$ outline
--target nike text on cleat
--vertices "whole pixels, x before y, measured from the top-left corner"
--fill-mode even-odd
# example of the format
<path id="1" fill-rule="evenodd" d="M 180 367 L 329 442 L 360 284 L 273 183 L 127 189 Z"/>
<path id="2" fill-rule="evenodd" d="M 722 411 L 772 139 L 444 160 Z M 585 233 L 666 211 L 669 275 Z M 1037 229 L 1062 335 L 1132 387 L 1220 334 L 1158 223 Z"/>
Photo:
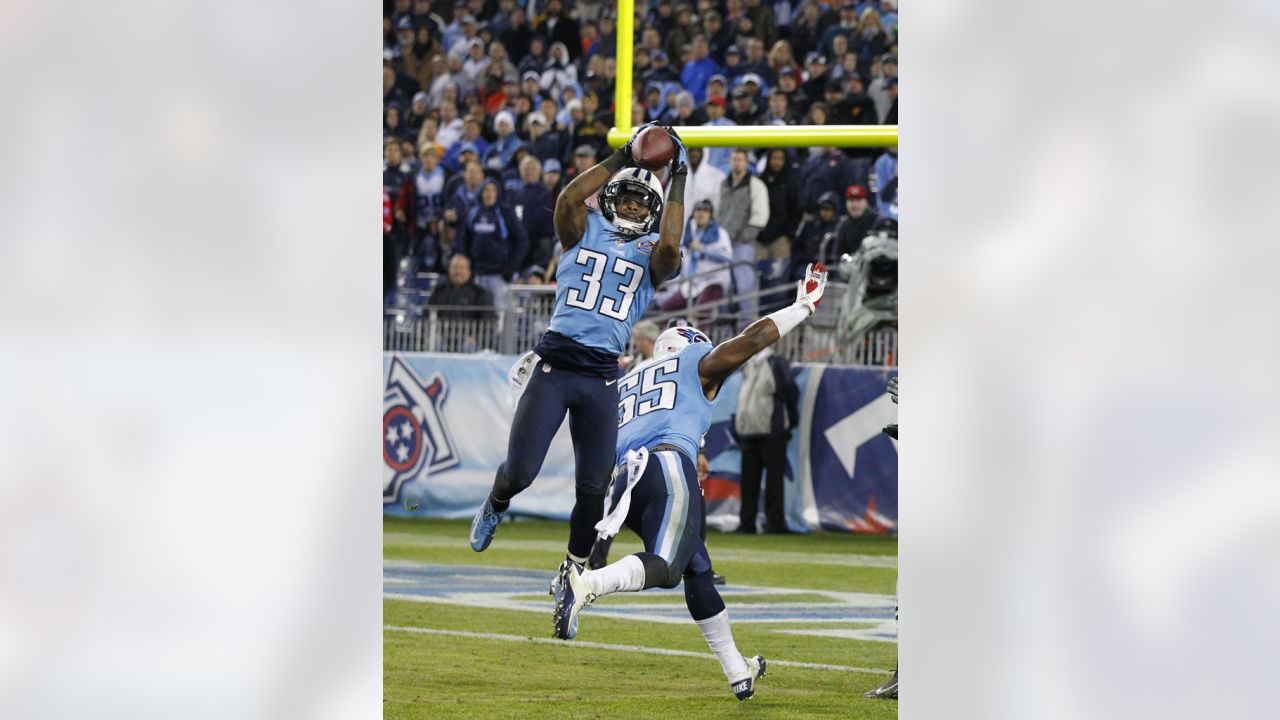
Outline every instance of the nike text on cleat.
<path id="1" fill-rule="evenodd" d="M 489 545 L 504 514 L 493 510 L 490 501 L 487 497 L 484 503 L 473 519 L 469 538 L 471 547 L 476 552 L 483 552 Z"/>
<path id="2" fill-rule="evenodd" d="M 755 680 L 765 677 L 767 666 L 767 660 L 762 656 L 758 655 L 751 658 L 744 658 L 751 674 L 746 678 L 731 684 L 731 689 L 739 701 L 750 700 L 754 695 Z"/>
<path id="3" fill-rule="evenodd" d="M 587 577 L 590 571 L 566 559 L 560 566 L 560 573 L 552 585 L 552 595 L 557 597 L 553 618 L 554 636 L 564 640 L 572 639 L 576 635 L 578 614 L 584 609 L 592 604 L 596 596 L 591 592 Z"/>

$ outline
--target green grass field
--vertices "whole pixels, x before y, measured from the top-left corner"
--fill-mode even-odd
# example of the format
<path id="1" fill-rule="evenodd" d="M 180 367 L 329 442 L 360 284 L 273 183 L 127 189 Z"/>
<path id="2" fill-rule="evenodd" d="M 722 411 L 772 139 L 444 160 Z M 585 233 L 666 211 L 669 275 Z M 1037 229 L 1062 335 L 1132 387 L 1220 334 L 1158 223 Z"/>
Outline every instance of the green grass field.
<path id="1" fill-rule="evenodd" d="M 483 555 L 472 552 L 467 543 L 469 522 L 389 519 L 384 521 L 384 558 L 388 564 L 384 603 L 384 718 L 419 718 L 894 718 L 897 702 L 863 699 L 862 692 L 878 685 L 897 662 L 897 643 L 846 636 L 855 631 L 892 633 L 892 597 L 896 578 L 897 540 L 826 533 L 807 536 L 743 536 L 710 532 L 708 545 L 716 571 L 729 579 L 724 592 L 738 647 L 746 655 L 763 654 L 770 665 L 750 702 L 738 702 L 684 606 L 681 590 L 618 594 L 603 598 L 582 614 L 577 638 L 566 642 L 551 639 L 552 602 L 545 589 L 564 554 L 567 523 L 527 520 L 502 524 L 492 546 Z M 465 583 L 484 583 L 505 572 L 510 592 L 450 598 L 449 578 L 459 578 L 458 593 L 476 591 Z M 614 545 L 611 560 L 642 549 L 638 538 L 625 529 Z M 878 619 L 843 620 L 844 602 L 852 608 L 875 605 Z M 598 615 L 606 613 L 663 613 L 675 622 Z M 437 599 L 433 602 L 391 597 L 412 586 Z M 786 620 L 738 621 L 776 607 Z M 435 579 L 419 582 L 399 577 L 421 571 Z M 820 607 L 830 617 L 806 619 Z"/>

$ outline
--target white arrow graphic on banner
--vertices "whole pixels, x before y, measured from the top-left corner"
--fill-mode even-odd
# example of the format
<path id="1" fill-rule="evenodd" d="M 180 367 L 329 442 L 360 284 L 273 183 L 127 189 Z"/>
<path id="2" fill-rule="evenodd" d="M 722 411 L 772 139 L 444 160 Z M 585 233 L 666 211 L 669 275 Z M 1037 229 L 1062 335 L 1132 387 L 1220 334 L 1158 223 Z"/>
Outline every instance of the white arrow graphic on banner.
<path id="1" fill-rule="evenodd" d="M 874 400 L 827 429 L 824 435 L 849 476 L 853 478 L 856 462 L 857 449 L 863 444 L 881 434 L 884 426 L 895 421 L 896 417 L 895 405 L 886 393 Z M 895 451 L 897 442 L 893 440 Z"/>

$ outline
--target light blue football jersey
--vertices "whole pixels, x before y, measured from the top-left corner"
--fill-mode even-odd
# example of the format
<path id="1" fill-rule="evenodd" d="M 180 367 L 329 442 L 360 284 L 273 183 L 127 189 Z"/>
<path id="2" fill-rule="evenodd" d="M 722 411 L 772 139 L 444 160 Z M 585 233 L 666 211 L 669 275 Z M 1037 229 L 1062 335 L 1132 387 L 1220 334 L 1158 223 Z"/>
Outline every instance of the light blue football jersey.
<path id="1" fill-rule="evenodd" d="M 616 228 L 596 209 L 588 207 L 587 229 L 582 239 L 572 248 L 561 255 L 556 270 L 556 307 L 548 329 L 570 338 L 582 345 L 619 356 L 627 346 L 632 327 L 639 320 L 655 293 L 649 270 L 650 257 L 658 241 L 658 233 L 652 233 L 633 240 L 621 240 Z"/>
<path id="2" fill-rule="evenodd" d="M 620 458 L 626 451 L 645 447 L 651 449 L 659 444 L 668 443 L 684 450 L 692 460 L 697 458 L 702 436 L 707 432 L 716 401 L 707 399 L 702 388 L 698 371 L 699 362 L 713 349 L 713 344 L 702 342 L 691 344 L 673 354 L 643 363 L 618 381 L 620 397 L 617 453 Z"/>

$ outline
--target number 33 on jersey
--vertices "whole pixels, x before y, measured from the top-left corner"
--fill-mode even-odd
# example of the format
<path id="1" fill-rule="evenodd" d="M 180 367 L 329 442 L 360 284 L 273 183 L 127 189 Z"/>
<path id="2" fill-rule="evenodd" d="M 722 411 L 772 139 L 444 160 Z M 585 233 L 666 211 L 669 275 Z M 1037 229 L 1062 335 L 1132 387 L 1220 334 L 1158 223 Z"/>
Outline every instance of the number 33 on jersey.
<path id="1" fill-rule="evenodd" d="M 625 241 L 619 239 L 613 226 L 594 208 L 589 208 L 587 226 L 582 239 L 560 257 L 556 270 L 557 293 L 556 308 L 549 329 L 589 347 L 599 348 L 616 355 L 621 354 L 629 341 L 630 329 L 646 309 L 655 292 L 649 269 L 650 257 L 658 238 L 656 233 Z"/>

